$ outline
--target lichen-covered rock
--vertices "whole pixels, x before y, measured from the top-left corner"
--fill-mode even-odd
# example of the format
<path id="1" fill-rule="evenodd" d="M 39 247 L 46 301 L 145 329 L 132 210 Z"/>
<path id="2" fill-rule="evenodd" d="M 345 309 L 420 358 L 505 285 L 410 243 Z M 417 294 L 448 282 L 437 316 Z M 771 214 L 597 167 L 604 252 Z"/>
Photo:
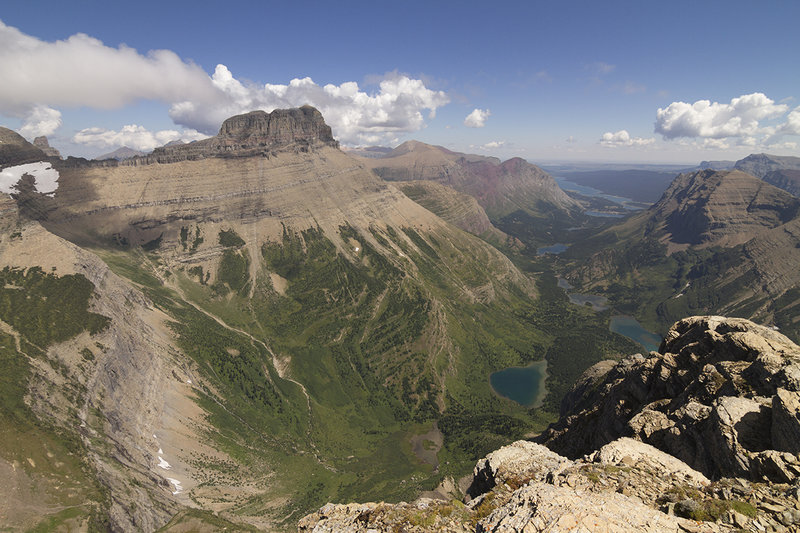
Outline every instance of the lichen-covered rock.
<path id="1" fill-rule="evenodd" d="M 517 441 L 512 444 L 501 448 L 491 453 L 477 463 L 473 471 L 473 481 L 467 493 L 472 498 L 489 491 L 497 485 L 505 482 L 513 477 L 518 484 L 521 480 L 542 480 L 550 473 L 558 470 L 571 463 L 568 459 L 553 452 L 544 446 L 527 441 Z"/>
<path id="2" fill-rule="evenodd" d="M 510 501 L 479 522 L 476 531 L 483 533 L 589 532 L 626 533 L 633 531 L 645 531 L 655 533 L 673 533 L 684 530 L 703 532 L 720 531 L 712 524 L 700 524 L 665 514 L 648 507 L 640 502 L 618 493 L 597 493 L 537 483 L 532 483 L 514 493 Z"/>
<path id="3" fill-rule="evenodd" d="M 673 475 L 682 476 L 694 483 L 703 484 L 710 483 L 709 479 L 701 473 L 691 468 L 687 464 L 664 452 L 648 444 L 629 438 L 622 438 L 606 445 L 597 452 L 596 460 L 603 464 L 619 465 L 624 464 L 630 465 L 634 464 L 642 467 L 652 469 L 658 476 L 668 476 Z"/>

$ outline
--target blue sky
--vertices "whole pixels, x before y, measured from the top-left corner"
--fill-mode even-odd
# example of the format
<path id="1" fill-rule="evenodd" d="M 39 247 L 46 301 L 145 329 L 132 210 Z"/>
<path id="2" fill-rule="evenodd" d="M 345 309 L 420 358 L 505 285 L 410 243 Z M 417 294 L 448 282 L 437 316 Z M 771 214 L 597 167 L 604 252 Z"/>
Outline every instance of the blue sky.
<path id="1" fill-rule="evenodd" d="M 800 2 L 703 2 L 429 2 L 229 2 L 208 6 L 194 2 L 125 3 L 103 2 L 10 2 L 0 9 L 0 123 L 30 137 L 43 133 L 65 154 L 93 156 L 125 144 L 145 150 L 177 138 L 192 140 L 214 132 L 226 116 L 256 108 L 270 109 L 309 102 L 320 108 L 339 139 L 346 145 L 393 145 L 412 138 L 458 150 L 508 157 L 519 155 L 538 162 L 569 160 L 677 162 L 738 158 L 756 151 L 800 156 Z"/>

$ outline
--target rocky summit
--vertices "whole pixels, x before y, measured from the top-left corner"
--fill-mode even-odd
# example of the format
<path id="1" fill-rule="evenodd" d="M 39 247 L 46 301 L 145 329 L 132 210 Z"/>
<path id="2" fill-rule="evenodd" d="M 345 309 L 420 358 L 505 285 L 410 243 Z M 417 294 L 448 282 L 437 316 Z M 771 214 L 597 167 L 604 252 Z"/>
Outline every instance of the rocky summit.
<path id="1" fill-rule="evenodd" d="M 679 458 L 711 478 L 738 477 L 754 481 L 793 482 L 800 476 L 800 422 L 797 411 L 800 400 L 800 348 L 778 332 L 743 319 L 710 316 L 683 319 L 671 328 L 658 353 L 631 356 L 619 362 L 605 372 L 579 383 L 581 393 L 568 395 L 562 405 L 562 419 L 536 440 L 572 458 L 584 455 L 619 437 L 629 436 L 653 445 Z"/>
<path id="2" fill-rule="evenodd" d="M 657 353 L 634 355 L 615 363 L 600 363 L 587 372 L 564 400 L 562 419 L 534 441 L 519 441 L 487 455 L 477 463 L 463 502 L 422 499 L 412 503 L 327 505 L 299 521 L 300 532 L 389 531 L 464 531 L 517 533 L 565 531 L 651 532 L 800 531 L 800 348 L 779 333 L 746 320 L 713 316 L 690 317 L 675 324 Z"/>
<path id="3" fill-rule="evenodd" d="M 146 160 L 162 163 L 199 159 L 207 157 L 246 157 L 256 155 L 264 155 L 289 149 L 305 151 L 320 146 L 338 147 L 338 142 L 333 138 L 331 129 L 325 122 L 320 111 L 310 106 L 304 106 L 300 108 L 274 110 L 270 113 L 258 110 L 232 117 L 224 121 L 217 136 L 200 141 L 157 148 Z"/>

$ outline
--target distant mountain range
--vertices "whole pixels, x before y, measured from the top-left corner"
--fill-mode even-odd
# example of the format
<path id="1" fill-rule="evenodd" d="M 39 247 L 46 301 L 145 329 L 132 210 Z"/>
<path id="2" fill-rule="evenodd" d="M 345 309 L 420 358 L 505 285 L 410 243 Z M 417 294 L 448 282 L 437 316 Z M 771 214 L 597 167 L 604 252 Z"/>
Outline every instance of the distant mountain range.
<path id="1" fill-rule="evenodd" d="M 144 152 L 137 150 L 125 146 L 117 149 L 111 152 L 98 156 L 93 159 L 98 160 L 105 160 L 112 159 L 120 161 L 132 158 L 146 155 L 146 152 Z"/>
<path id="2" fill-rule="evenodd" d="M 760 155 L 737 162 L 737 170 L 720 171 L 706 170 L 682 174 L 675 178 L 658 202 L 649 209 L 572 247 L 564 256 L 571 281 L 588 290 L 602 289 L 619 308 L 647 319 L 653 328 L 664 328 L 682 316 L 711 313 L 743 317 L 779 326 L 783 332 L 795 339 L 800 338 L 800 324 L 796 321 L 800 303 L 800 198 L 740 170 L 755 160 L 762 175 L 792 175 L 793 170 L 774 169 L 778 164 L 795 165 L 799 158 L 776 158 Z"/>
<path id="3" fill-rule="evenodd" d="M 365 163 L 384 179 L 391 181 L 408 181 L 425 180 L 434 181 L 474 197 L 492 219 L 497 219 L 519 210 L 525 211 L 533 215 L 548 217 L 557 211 L 566 216 L 573 216 L 581 211 L 580 205 L 561 190 L 553 178 L 540 168 L 520 158 L 515 158 L 502 162 L 498 158 L 454 152 L 442 147 L 430 145 L 416 141 L 408 141 L 380 157 L 364 159 Z"/>

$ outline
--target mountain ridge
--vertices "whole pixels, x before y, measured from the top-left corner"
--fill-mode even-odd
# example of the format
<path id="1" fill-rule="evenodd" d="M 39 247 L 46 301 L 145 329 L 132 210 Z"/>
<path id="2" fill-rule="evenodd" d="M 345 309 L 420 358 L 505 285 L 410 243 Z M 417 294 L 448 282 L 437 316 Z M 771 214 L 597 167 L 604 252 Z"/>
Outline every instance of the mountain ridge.
<path id="1" fill-rule="evenodd" d="M 580 209 L 577 203 L 564 193 L 549 174 L 520 158 L 513 158 L 503 162 L 494 157 L 457 153 L 444 148 L 415 141 L 407 141 L 382 157 L 365 159 L 364 163 L 385 179 L 392 181 L 427 180 L 439 182 L 474 197 L 485 210 L 491 219 L 497 219 L 521 209 L 545 216 L 552 210 L 569 216 Z"/>
<path id="2" fill-rule="evenodd" d="M 525 408 L 493 393 L 486 376 L 496 370 L 544 359 L 559 335 L 538 320 L 549 320 L 537 286 L 496 248 L 435 216 L 332 144 L 310 110 L 289 115 L 310 118 L 309 128 L 297 126 L 298 142 L 278 134 L 275 146 L 263 115 L 243 119 L 204 144 L 165 147 L 160 163 L 153 155 L 122 163 L 114 161 L 52 160 L 59 186 L 51 197 L 29 187 L 4 203 L 0 251 L 9 280 L 0 297 L 36 303 L 24 324 L 46 324 L 52 304 L 69 299 L 68 284 L 92 284 L 96 295 L 87 297 L 87 309 L 109 320 L 106 331 L 89 331 L 65 340 L 38 362 L 24 343 L 45 344 L 37 337 L 25 338 L 11 318 L 4 347 L 11 351 L 17 333 L 24 354 L 13 359 L 34 365 L 35 383 L 18 382 L 36 391 L 28 408 L 41 418 L 50 411 L 53 426 L 76 441 L 87 484 L 108 496 L 75 518 L 77 528 L 95 518 L 121 530 L 183 527 L 188 522 L 285 530 L 294 526 L 298 515 L 330 499 L 351 499 L 369 491 L 388 499 L 406 499 L 460 473 L 478 454 L 538 427 Z M 602 329 L 594 333 L 605 340 L 590 350 L 589 361 L 607 357 L 625 342 Z M 410 443 L 432 433 L 434 448 L 421 453 Z M 43 299 L 38 292 L 40 278 L 58 286 Z M 453 214 L 471 219 L 477 210 L 452 204 Z M 70 424 L 75 413 L 85 413 L 86 431 Z M 577 311 L 560 317 L 563 322 L 586 322 Z M 1 456 L 0 469 L 14 465 Z"/>

